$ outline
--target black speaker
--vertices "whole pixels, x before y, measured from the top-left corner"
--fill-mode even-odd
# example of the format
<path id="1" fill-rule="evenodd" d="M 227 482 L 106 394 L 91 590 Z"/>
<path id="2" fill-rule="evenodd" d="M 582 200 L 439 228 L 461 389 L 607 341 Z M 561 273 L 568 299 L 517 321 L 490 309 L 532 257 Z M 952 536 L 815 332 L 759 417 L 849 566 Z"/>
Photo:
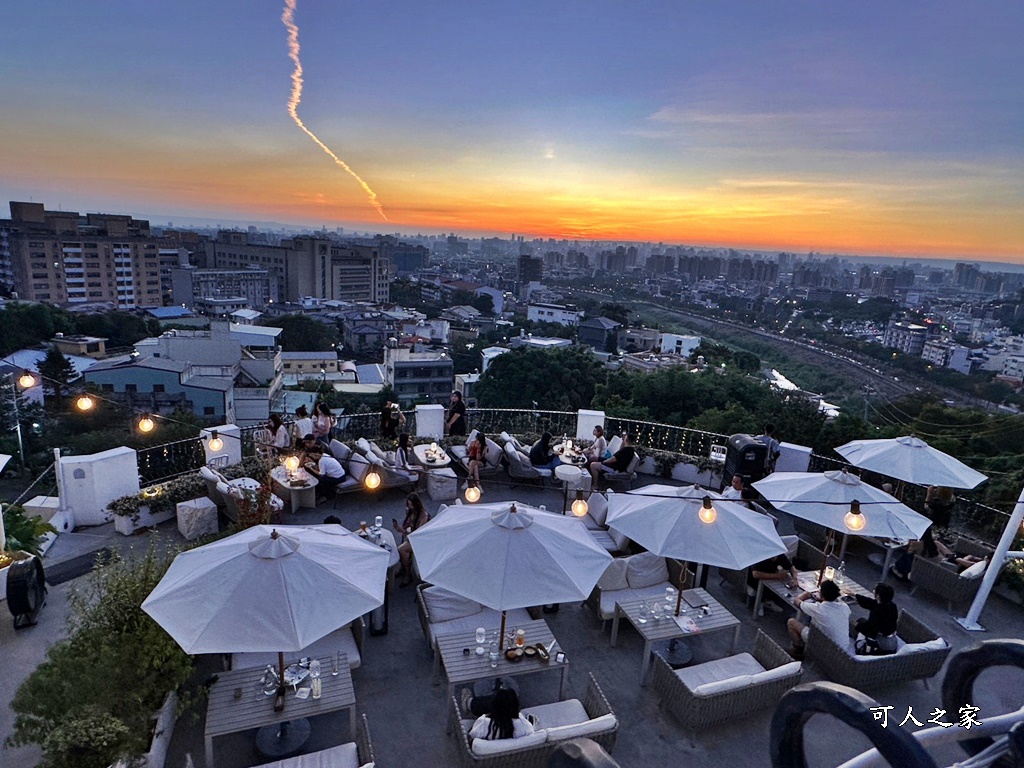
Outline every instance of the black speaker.
<path id="1" fill-rule="evenodd" d="M 45 598 L 47 590 L 44 578 L 44 570 L 40 558 L 34 556 L 13 563 L 8 570 L 6 589 L 7 604 L 14 618 L 14 629 L 35 625 L 39 612 L 45 603 Z"/>
<path id="2" fill-rule="evenodd" d="M 749 434 L 733 434 L 727 441 L 725 462 L 723 470 L 723 477 L 724 487 L 728 487 L 734 475 L 739 475 L 744 478 L 744 484 L 748 485 L 761 479 L 766 475 L 766 464 L 768 452 L 768 447 Z"/>

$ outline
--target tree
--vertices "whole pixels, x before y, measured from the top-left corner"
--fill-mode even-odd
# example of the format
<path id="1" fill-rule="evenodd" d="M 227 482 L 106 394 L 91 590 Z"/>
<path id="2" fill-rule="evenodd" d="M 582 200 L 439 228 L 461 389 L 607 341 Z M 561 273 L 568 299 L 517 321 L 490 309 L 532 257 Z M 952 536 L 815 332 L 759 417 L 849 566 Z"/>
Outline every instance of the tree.
<path id="1" fill-rule="evenodd" d="M 41 375 L 44 392 L 52 394 L 58 402 L 63 400 L 65 392 L 69 390 L 72 381 L 79 376 L 70 361 L 54 344 L 49 349 L 44 359 L 37 364 L 37 369 Z"/>
<path id="2" fill-rule="evenodd" d="M 601 315 L 610 319 L 618 322 L 625 326 L 629 326 L 629 318 L 631 311 L 628 307 L 617 303 L 606 303 L 601 305 L 600 310 Z"/>
<path id="3" fill-rule="evenodd" d="M 602 370 L 591 352 L 575 347 L 550 350 L 516 349 L 493 360 L 477 385 L 476 391 L 481 405 L 498 408 L 529 408 L 535 400 L 540 408 L 552 410 L 575 410 L 589 407 L 594 396 L 595 388 L 603 376 Z"/>
<path id="4" fill-rule="evenodd" d="M 54 337 L 57 332 L 73 333 L 75 329 L 73 317 L 65 311 L 43 304 L 28 304 L 15 302 L 7 304 L 4 309 L 0 309 L 0 356 L 5 356 L 22 348 L 35 346 Z"/>
<path id="5" fill-rule="evenodd" d="M 107 338 L 107 348 L 114 349 L 131 346 L 147 336 L 159 334 L 160 330 L 157 322 L 157 334 L 153 334 L 151 324 L 141 317 L 127 312 L 110 312 L 102 314 L 89 314 L 76 317 L 75 322 L 77 332 L 84 335 Z"/>
<path id="6" fill-rule="evenodd" d="M 278 338 L 278 342 L 284 351 L 326 351 L 332 349 L 332 345 L 336 344 L 340 341 L 337 328 L 301 314 L 291 314 L 272 319 L 262 323 L 266 326 L 282 328 L 282 332 Z"/>
<path id="7" fill-rule="evenodd" d="M 492 316 L 494 313 L 494 304 L 493 297 L 488 294 L 484 293 L 475 296 L 470 303 L 470 305 L 486 316 Z"/>

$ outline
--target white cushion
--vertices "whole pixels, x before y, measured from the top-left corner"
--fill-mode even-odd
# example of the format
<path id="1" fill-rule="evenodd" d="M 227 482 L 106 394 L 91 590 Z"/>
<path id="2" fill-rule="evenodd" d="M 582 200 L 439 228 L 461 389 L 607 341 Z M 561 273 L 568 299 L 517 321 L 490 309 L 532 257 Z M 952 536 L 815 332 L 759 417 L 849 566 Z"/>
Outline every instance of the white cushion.
<path id="1" fill-rule="evenodd" d="M 501 458 L 502 450 L 495 442 L 488 438 L 486 440 L 485 459 L 487 466 L 497 466 Z"/>
<path id="2" fill-rule="evenodd" d="M 970 579 L 980 578 L 985 572 L 988 563 L 984 560 L 983 560 L 971 565 L 959 574 L 959 578 Z"/>
<path id="3" fill-rule="evenodd" d="M 613 618 L 616 602 L 626 602 L 646 598 L 664 598 L 664 588 L 669 585 L 667 581 L 662 583 L 639 589 L 611 590 L 600 592 L 599 615 L 602 620 Z"/>
<path id="4" fill-rule="evenodd" d="M 700 696 L 708 696 L 750 687 L 752 678 L 749 674 L 738 676 L 704 684 L 698 686 L 692 690 L 693 694 Z"/>
<path id="5" fill-rule="evenodd" d="M 371 464 L 382 468 L 385 464 L 384 460 L 372 451 L 367 453 L 363 458 Z"/>
<path id="6" fill-rule="evenodd" d="M 371 762 L 366 763 L 361 766 L 358 767 L 360 768 L 375 768 L 375 762 L 373 761 L 369 761 Z"/>
<path id="7" fill-rule="evenodd" d="M 742 653 L 683 668 L 675 671 L 676 675 L 692 692 L 702 685 L 742 676 L 748 676 L 760 673 L 765 671 L 763 667 L 750 653 Z"/>
<path id="8" fill-rule="evenodd" d="M 369 445 L 370 451 L 375 455 L 386 462 L 387 456 L 386 452 L 381 449 L 375 442 L 370 442 Z"/>
<path id="9" fill-rule="evenodd" d="M 797 661 L 793 661 L 775 668 L 769 669 L 759 673 L 750 676 L 751 684 L 765 683 L 794 675 L 799 674 L 801 670 L 801 662 Z"/>
<path id="10" fill-rule="evenodd" d="M 604 591 L 623 590 L 628 588 L 626 575 L 628 558 L 615 558 L 609 564 L 597 584 L 598 588 Z"/>
<path id="11" fill-rule="evenodd" d="M 355 479 L 361 483 L 368 471 L 370 464 L 368 460 L 362 455 L 353 453 L 349 461 L 349 466 L 348 470 L 350 475 Z"/>
<path id="12" fill-rule="evenodd" d="M 617 718 L 613 713 L 609 713 L 577 724 L 547 728 L 547 741 L 557 741 L 606 732 L 614 729 L 617 725 Z"/>
<path id="13" fill-rule="evenodd" d="M 352 451 L 347 445 L 337 440 L 332 439 L 329 446 L 331 454 L 340 462 L 344 463 L 350 458 Z"/>
<path id="14" fill-rule="evenodd" d="M 919 643 L 908 643 L 899 648 L 895 655 L 900 655 L 944 649 L 948 646 L 942 638 L 935 639 Z M 884 657 L 875 657 L 877 658 L 885 658 Z"/>
<path id="15" fill-rule="evenodd" d="M 365 438 L 361 437 L 357 439 L 356 444 L 357 448 L 365 455 L 366 454 L 373 453 L 369 442 Z"/>
<path id="16" fill-rule="evenodd" d="M 572 699 L 522 709 L 522 714 L 527 715 L 534 715 L 537 725 L 546 729 L 556 728 L 561 726 L 577 724 L 587 721 L 589 717 L 582 703 L 577 699 Z"/>
<path id="17" fill-rule="evenodd" d="M 373 762 L 360 767 L 357 748 L 354 743 L 347 743 L 323 750 L 261 765 L 261 768 L 362 768 L 373 767 Z"/>
<path id="18" fill-rule="evenodd" d="M 621 533 L 613 528 L 608 528 L 608 534 L 616 544 L 618 549 L 624 551 L 628 548 L 629 539 L 626 535 Z"/>
<path id="19" fill-rule="evenodd" d="M 614 455 L 622 446 L 622 440 L 621 436 L 615 435 L 608 443 L 606 453 L 610 455 Z"/>
<path id="20" fill-rule="evenodd" d="M 785 536 L 779 536 L 787 548 L 786 556 L 791 559 L 796 556 L 799 546 L 800 541 L 799 536 L 793 535 L 789 535 Z"/>
<path id="21" fill-rule="evenodd" d="M 588 500 L 588 513 L 598 525 L 605 526 L 607 517 L 608 503 L 607 498 L 602 494 L 593 492 Z"/>
<path id="22" fill-rule="evenodd" d="M 547 739 L 547 730 L 541 729 L 529 735 L 517 738 L 489 740 L 485 739 L 474 739 L 470 750 L 477 756 L 495 755 L 536 746 L 544 743 Z"/>
<path id="23" fill-rule="evenodd" d="M 589 533 L 596 543 L 610 553 L 618 551 L 620 547 L 610 534 L 609 532 L 601 529 L 589 530 Z"/>
<path id="24" fill-rule="evenodd" d="M 664 558 L 649 552 L 645 552 L 626 558 L 628 562 L 626 576 L 629 587 L 635 589 L 662 583 L 668 581 L 668 570 Z"/>
<path id="25" fill-rule="evenodd" d="M 439 623 L 480 613 L 482 607 L 479 603 L 437 586 L 432 586 L 422 591 L 431 623 Z"/>

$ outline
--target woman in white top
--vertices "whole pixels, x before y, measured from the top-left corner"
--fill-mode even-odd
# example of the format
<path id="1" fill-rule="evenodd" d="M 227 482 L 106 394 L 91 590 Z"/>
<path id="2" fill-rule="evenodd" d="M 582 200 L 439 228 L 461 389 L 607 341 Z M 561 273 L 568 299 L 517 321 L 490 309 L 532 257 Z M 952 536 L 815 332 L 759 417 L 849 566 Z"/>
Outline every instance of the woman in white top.
<path id="1" fill-rule="evenodd" d="M 593 443 L 586 452 L 587 457 L 593 461 L 600 461 L 604 459 L 607 448 L 607 441 L 604 435 L 604 430 L 602 425 L 595 425 L 593 432 L 595 438 Z"/>
<path id="2" fill-rule="evenodd" d="M 285 426 L 281 416 L 275 413 L 270 415 L 269 424 L 269 428 L 272 434 L 271 445 L 276 449 L 279 454 L 287 452 L 291 445 L 291 439 L 288 430 Z"/>
<path id="3" fill-rule="evenodd" d="M 309 417 L 307 409 L 304 405 L 300 405 L 295 411 L 295 420 L 292 427 L 292 432 L 293 442 L 297 447 L 305 437 L 313 433 L 313 420 Z"/>
<path id="4" fill-rule="evenodd" d="M 480 715 L 474 723 L 468 734 L 471 739 L 481 739 L 490 740 L 518 738 L 532 734 L 535 730 L 535 725 L 520 713 L 518 696 L 513 689 L 501 688 L 494 695 L 489 704 L 489 713 Z M 488 697 L 476 697 L 471 708 L 475 709 L 481 698 Z"/>

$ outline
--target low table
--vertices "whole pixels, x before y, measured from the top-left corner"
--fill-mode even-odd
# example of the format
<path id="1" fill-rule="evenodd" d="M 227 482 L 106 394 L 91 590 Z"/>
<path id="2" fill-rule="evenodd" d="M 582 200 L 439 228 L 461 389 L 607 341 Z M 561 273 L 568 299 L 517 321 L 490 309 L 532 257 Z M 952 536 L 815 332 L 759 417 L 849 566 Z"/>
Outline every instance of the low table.
<path id="1" fill-rule="evenodd" d="M 784 582 L 776 580 L 759 581 L 754 601 L 753 614 L 756 619 L 762 604 L 764 590 L 767 589 L 798 613 L 795 603 L 795 598 L 803 592 L 815 592 L 818 588 L 818 580 L 820 571 L 814 571 L 798 572 L 798 584 L 791 588 L 787 588 Z M 847 576 L 842 584 L 837 584 L 840 588 L 842 596 L 849 602 L 854 602 L 854 595 L 860 595 L 871 598 L 873 593 Z"/>
<path id="2" fill-rule="evenodd" d="M 296 470 L 298 480 L 294 482 L 289 479 L 289 470 L 282 466 L 271 469 L 270 475 L 275 485 L 282 493 L 287 492 L 292 514 L 302 507 L 316 507 L 316 488 L 319 480 L 303 469 Z"/>
<path id="3" fill-rule="evenodd" d="M 657 621 L 649 617 L 646 623 L 639 622 L 640 610 L 646 600 L 631 600 L 617 603 L 612 623 L 610 645 L 616 647 L 620 618 L 625 618 L 633 625 L 644 640 L 644 646 L 640 677 L 641 686 L 645 685 L 650 666 L 653 645 L 660 641 L 689 637 L 694 635 L 730 629 L 734 630 L 731 646 L 733 650 L 737 644 L 741 624 L 739 620 L 702 588 L 685 590 L 682 606 L 687 612 L 681 616 L 691 617 L 697 627 L 699 633 L 686 633 L 675 621 L 674 610 L 670 611 L 669 615 Z M 685 599 L 688 595 L 695 602 L 703 602 L 707 607 L 707 613 L 689 606 Z"/>
<path id="4" fill-rule="evenodd" d="M 342 653 L 339 665 L 339 675 L 331 675 L 335 658 L 328 656 L 320 659 L 322 671 L 322 694 L 320 699 L 297 699 L 290 688 L 287 693 L 285 706 L 282 712 L 273 712 L 274 696 L 267 696 L 256 688 L 265 668 L 249 668 L 220 673 L 218 681 L 210 688 L 204 738 L 207 767 L 215 765 L 213 744 L 216 737 L 348 709 L 351 739 L 355 738 L 356 730 L 355 693 L 346 657 Z M 235 698 L 236 690 L 241 690 L 241 697 Z"/>
<path id="5" fill-rule="evenodd" d="M 479 655 L 475 654 L 476 642 L 474 629 L 440 636 L 436 638 L 438 665 L 435 670 L 443 669 L 448 681 L 445 710 L 450 709 L 450 701 L 458 685 L 474 684 L 478 681 L 498 678 L 505 678 L 551 671 L 561 672 L 559 698 L 563 699 L 565 694 L 569 665 L 567 657 L 560 665 L 555 659 L 559 645 L 552 650 L 550 659 L 547 663 L 537 658 L 523 658 L 516 662 L 509 661 L 502 653 L 499 657 L 496 668 L 492 668 L 488 654 Z M 547 647 L 555 638 L 546 621 L 542 619 L 517 624 L 518 628 L 524 630 L 527 644 L 543 643 Z M 498 630 L 497 626 L 486 627 L 489 636 Z M 465 654 L 463 649 L 469 649 L 471 653 Z"/>
<path id="6" fill-rule="evenodd" d="M 437 457 L 432 459 L 427 456 L 430 449 L 430 444 L 418 444 L 413 447 L 413 453 L 418 463 L 428 470 L 447 468 L 451 463 L 451 456 L 439 447 Z"/>

